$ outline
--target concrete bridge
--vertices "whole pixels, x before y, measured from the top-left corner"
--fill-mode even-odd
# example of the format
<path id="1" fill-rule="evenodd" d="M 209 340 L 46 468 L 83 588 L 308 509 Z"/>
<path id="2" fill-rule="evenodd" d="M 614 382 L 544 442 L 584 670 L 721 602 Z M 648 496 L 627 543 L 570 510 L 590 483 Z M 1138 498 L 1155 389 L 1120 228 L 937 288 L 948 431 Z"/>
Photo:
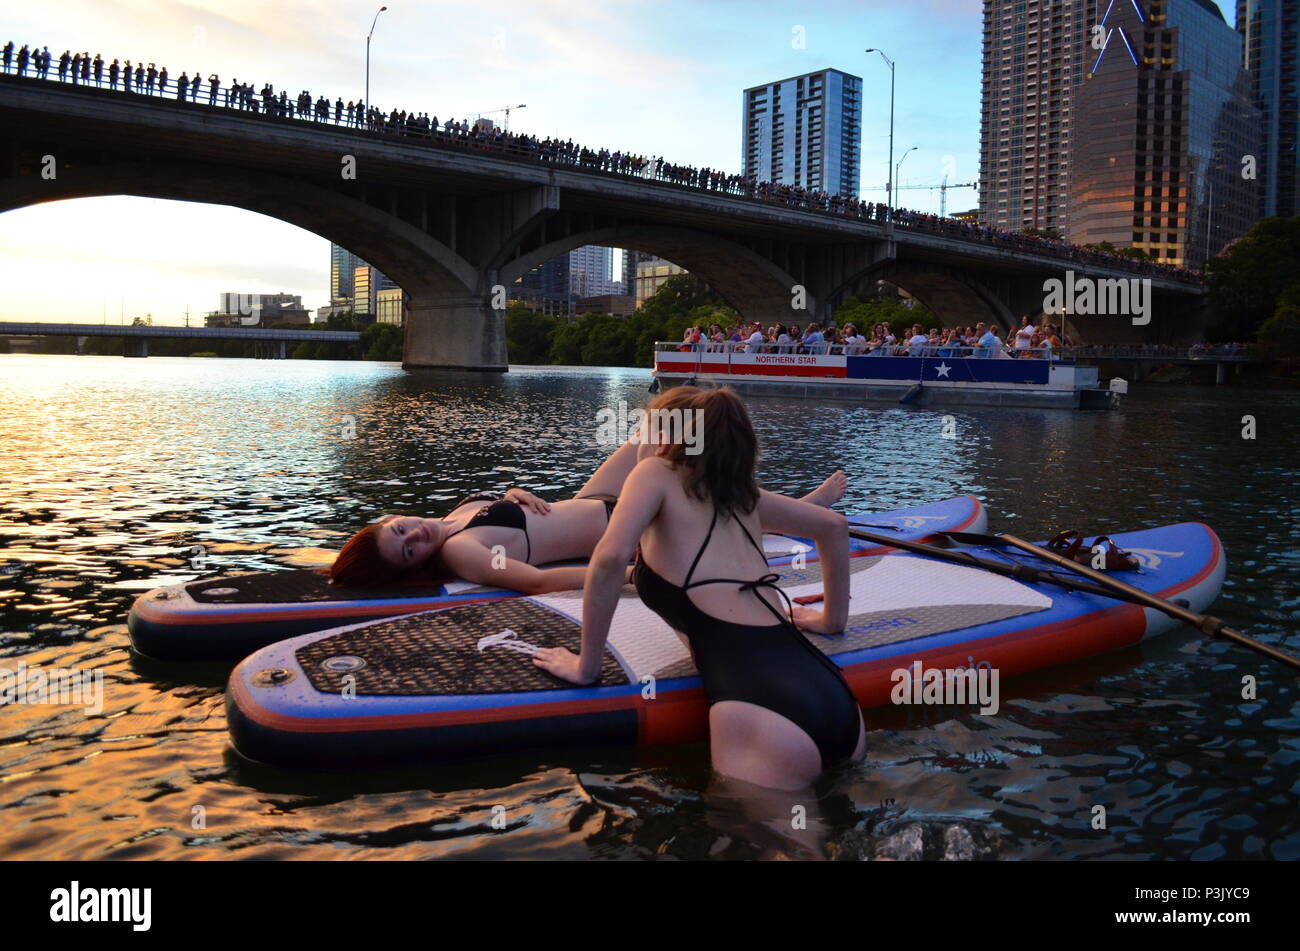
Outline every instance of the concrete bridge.
<path id="1" fill-rule="evenodd" d="M 664 256 L 704 279 L 745 318 L 766 323 L 825 321 L 844 299 L 885 279 L 914 295 L 952 326 L 994 321 L 1004 327 L 1043 308 L 1043 281 L 1066 274 L 1099 279 L 1152 278 L 1152 320 L 1138 328 L 1126 317 L 1069 318 L 1076 341 L 1188 343 L 1197 336 L 1203 286 L 1168 269 L 1154 270 L 944 233 L 923 221 L 898 224 L 572 165 L 435 138 L 415 138 L 319 121 L 270 116 L 212 105 L 8 75 L 0 76 L 0 211 L 63 199 L 123 194 L 237 206 L 292 223 L 352 250 L 398 283 L 405 290 L 405 366 L 505 370 L 504 288 L 537 265 L 583 244 L 625 247 Z"/>
<path id="2" fill-rule="evenodd" d="M 355 331 L 332 331 L 288 328 L 196 327 L 35 322 L 0 322 L 0 337 L 71 336 L 79 340 L 90 337 L 111 337 L 125 339 L 124 357 L 147 357 L 149 339 L 180 338 L 203 340 L 240 340 L 253 342 L 258 357 L 284 360 L 288 343 L 306 341 L 355 343 L 360 340 L 360 333 Z"/>

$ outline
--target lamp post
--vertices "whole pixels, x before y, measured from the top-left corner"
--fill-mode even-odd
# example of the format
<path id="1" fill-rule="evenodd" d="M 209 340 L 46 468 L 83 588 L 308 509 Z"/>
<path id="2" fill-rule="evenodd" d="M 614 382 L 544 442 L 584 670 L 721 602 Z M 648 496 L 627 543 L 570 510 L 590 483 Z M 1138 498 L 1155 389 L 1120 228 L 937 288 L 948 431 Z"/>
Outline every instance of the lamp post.
<path id="1" fill-rule="evenodd" d="M 888 221 L 892 222 L 893 199 L 893 177 L 894 167 L 893 163 L 894 125 L 895 63 L 882 50 L 875 48 L 868 48 L 865 53 L 877 52 L 885 62 L 891 71 L 891 85 L 890 108 L 889 160 L 888 171 L 890 175 L 890 179 L 887 185 L 887 204 L 889 211 Z"/>
<path id="2" fill-rule="evenodd" d="M 918 149 L 919 147 L 914 146 L 903 153 L 895 167 L 895 174 L 894 178 L 901 181 L 901 175 L 898 173 L 904 160 L 910 152 Z"/>
<path id="3" fill-rule="evenodd" d="M 370 105 L 369 89 L 370 73 L 370 44 L 378 17 L 382 12 L 386 11 L 387 6 L 381 6 L 374 16 L 370 30 L 367 36 L 366 49 L 366 81 L 365 98 L 363 112 L 363 116 Z"/>

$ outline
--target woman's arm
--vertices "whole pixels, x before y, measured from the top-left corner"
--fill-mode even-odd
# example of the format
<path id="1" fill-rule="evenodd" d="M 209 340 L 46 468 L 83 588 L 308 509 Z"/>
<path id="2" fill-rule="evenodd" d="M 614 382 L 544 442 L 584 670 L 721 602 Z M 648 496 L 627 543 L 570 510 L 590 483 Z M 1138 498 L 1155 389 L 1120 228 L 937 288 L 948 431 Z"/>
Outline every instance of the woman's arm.
<path id="1" fill-rule="evenodd" d="M 659 512 L 672 472 L 666 463 L 655 456 L 641 461 L 629 474 L 610 522 L 589 561 L 584 584 L 582 639 L 578 656 L 563 648 L 541 649 L 533 656 L 536 665 L 564 679 L 581 684 L 588 684 L 598 679 L 609 628 L 626 576 L 627 566 L 642 534 Z"/>
<path id="2" fill-rule="evenodd" d="M 824 588 L 823 608 L 817 621 L 800 625 L 818 633 L 834 633 L 842 630 L 847 621 L 849 592 L 848 549 L 848 523 L 843 515 L 814 504 L 760 490 L 759 513 L 763 530 L 812 538 L 816 544 L 821 563 Z"/>

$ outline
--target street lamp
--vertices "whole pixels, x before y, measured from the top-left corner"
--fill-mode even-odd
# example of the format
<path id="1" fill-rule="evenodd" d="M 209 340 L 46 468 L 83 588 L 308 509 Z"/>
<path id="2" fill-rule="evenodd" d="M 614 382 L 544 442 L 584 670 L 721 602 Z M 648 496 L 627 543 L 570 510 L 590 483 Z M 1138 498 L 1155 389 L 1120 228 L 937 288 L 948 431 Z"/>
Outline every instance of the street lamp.
<path id="1" fill-rule="evenodd" d="M 369 89 L 370 71 L 370 44 L 378 17 L 382 12 L 386 11 L 387 6 L 382 6 L 375 15 L 370 30 L 367 37 L 366 52 L 366 82 L 365 99 L 363 111 L 363 116 L 370 105 Z"/>
<path id="2" fill-rule="evenodd" d="M 895 63 L 882 50 L 875 48 L 868 48 L 865 53 L 877 52 L 885 62 L 891 71 L 890 126 L 889 162 L 888 171 L 891 176 L 887 186 L 887 204 L 890 212 L 888 220 L 892 221 L 893 197 L 893 176 L 894 167 L 892 158 L 894 139 L 894 102 L 895 80 Z"/>
<path id="3" fill-rule="evenodd" d="M 906 151 L 899 160 L 895 167 L 895 179 L 901 181 L 901 176 L 898 174 L 905 159 L 910 152 L 918 149 L 919 147 L 914 146 Z"/>

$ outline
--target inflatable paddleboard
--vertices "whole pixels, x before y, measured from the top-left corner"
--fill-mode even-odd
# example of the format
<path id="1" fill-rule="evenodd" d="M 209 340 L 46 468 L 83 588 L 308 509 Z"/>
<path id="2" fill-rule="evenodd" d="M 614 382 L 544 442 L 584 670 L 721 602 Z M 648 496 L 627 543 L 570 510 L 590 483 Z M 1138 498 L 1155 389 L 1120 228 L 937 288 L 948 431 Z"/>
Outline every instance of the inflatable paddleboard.
<path id="1" fill-rule="evenodd" d="M 321 571 L 301 569 L 212 578 L 156 588 L 137 598 L 127 620 L 133 648 L 142 655 L 172 661 L 239 660 L 258 648 L 293 635 L 448 606 L 519 596 L 518 592 L 457 581 L 446 584 L 363 589 L 335 587 Z M 850 524 L 882 526 L 903 540 L 926 540 L 939 531 L 984 531 L 988 520 L 981 502 L 971 495 L 894 511 L 849 516 Z M 790 560 L 793 551 L 812 547 L 808 540 L 766 535 L 763 546 L 773 560 Z M 868 542 L 854 541 L 854 554 L 877 554 L 883 549 Z"/>
<path id="2" fill-rule="evenodd" d="M 535 667 L 528 651 L 541 646 L 579 647 L 583 594 L 571 592 L 460 606 L 293 638 L 257 651 L 232 671 L 226 695 L 229 730 L 236 749 L 250 759 L 280 765 L 327 768 L 437 761 L 564 745 L 619 746 L 697 741 L 707 734 L 707 700 L 685 643 L 643 604 L 629 585 L 616 610 L 600 679 L 594 686 L 574 687 Z M 843 635 L 804 635 L 840 666 L 863 708 L 889 704 L 895 671 L 914 667 L 995 669 L 1004 678 L 1137 643 L 1178 625 L 1162 613 L 1112 599 L 1022 582 L 983 571 L 904 553 L 852 558 L 850 616 Z M 1200 523 L 1187 523 L 1110 537 L 1141 560 L 1142 570 L 1116 573 L 1128 583 L 1203 613 L 1220 592 L 1226 568 L 1222 546 L 1212 530 Z M 818 563 L 772 569 L 791 598 L 822 590 Z"/>

